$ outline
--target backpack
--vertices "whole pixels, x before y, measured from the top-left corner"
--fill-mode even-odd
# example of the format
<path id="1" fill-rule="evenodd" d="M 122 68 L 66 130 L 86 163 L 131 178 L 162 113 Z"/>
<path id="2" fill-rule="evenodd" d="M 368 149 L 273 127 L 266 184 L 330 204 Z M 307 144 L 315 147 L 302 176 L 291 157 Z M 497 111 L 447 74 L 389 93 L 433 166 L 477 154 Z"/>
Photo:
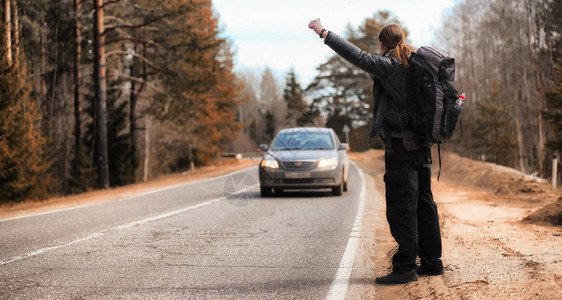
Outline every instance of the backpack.
<path id="1" fill-rule="evenodd" d="M 438 144 L 439 158 L 439 180 L 441 168 L 440 144 L 444 143 L 452 137 L 463 106 L 456 105 L 459 94 L 454 85 L 455 67 L 455 60 L 444 50 L 425 46 L 418 49 L 412 53 L 409 59 L 409 71 L 412 87 L 408 94 L 408 103 L 410 110 L 409 127 L 413 134 L 414 141 L 422 143 L 429 142 Z M 461 136 L 462 134 L 462 123 L 461 125 Z"/>
<path id="2" fill-rule="evenodd" d="M 455 65 L 455 60 L 446 52 L 440 49 L 429 47 L 421 47 L 411 54 L 409 61 L 410 66 L 409 71 L 412 82 L 412 87 L 409 92 L 408 99 L 408 103 L 412 112 L 410 116 L 410 122 L 409 126 L 415 137 L 418 141 L 427 141 L 434 143 L 442 144 L 451 138 L 453 134 L 462 109 L 455 107 L 455 102 L 459 98 L 459 94 L 454 85 Z"/>

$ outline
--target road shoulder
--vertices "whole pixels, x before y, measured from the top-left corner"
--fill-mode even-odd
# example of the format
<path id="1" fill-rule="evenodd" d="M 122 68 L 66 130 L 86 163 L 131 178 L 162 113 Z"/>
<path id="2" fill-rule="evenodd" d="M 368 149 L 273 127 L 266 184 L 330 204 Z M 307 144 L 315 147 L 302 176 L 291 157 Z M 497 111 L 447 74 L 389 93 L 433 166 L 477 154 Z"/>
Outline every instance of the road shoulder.
<path id="1" fill-rule="evenodd" d="M 440 214 L 443 243 L 443 259 L 445 266 L 445 275 L 433 277 L 420 277 L 419 281 L 403 285 L 388 286 L 372 284 L 367 288 L 362 288 L 362 296 L 377 299 L 499 299 L 515 298 L 562 299 L 562 294 L 559 287 L 562 278 L 562 260 L 559 253 L 562 248 L 562 237 L 557 235 L 562 229 L 558 226 L 520 222 L 524 217 L 544 204 L 539 195 L 522 199 L 508 195 L 501 195 L 486 188 L 451 180 L 442 174 L 441 182 L 433 181 L 433 190 Z M 384 170 L 384 153 L 380 151 L 370 151 L 363 153 L 353 153 L 352 158 L 372 181 L 376 191 L 380 191 L 381 196 L 371 196 L 376 200 L 369 201 L 365 226 L 372 227 L 374 237 L 370 244 L 362 248 L 362 260 L 370 263 L 365 266 L 372 268 L 371 272 L 362 271 L 372 277 L 387 274 L 391 269 L 391 258 L 396 249 L 396 243 L 391 237 L 385 215 L 383 174 Z"/>
<path id="2" fill-rule="evenodd" d="M 387 286 L 375 284 L 375 278 L 382 275 L 385 275 L 391 271 L 390 258 L 395 251 L 396 244 L 390 233 L 386 218 L 385 189 L 383 180 L 384 170 L 384 152 L 380 151 L 374 152 L 370 151 L 361 153 L 352 153 L 350 156 L 357 165 L 364 172 L 368 190 L 367 206 L 365 210 L 364 227 L 368 238 L 364 239 L 357 255 L 358 262 L 352 278 L 360 278 L 359 285 L 352 286 L 352 290 L 348 292 L 347 299 L 405 299 L 409 298 L 408 294 L 404 288 L 404 285 L 393 285 Z"/>

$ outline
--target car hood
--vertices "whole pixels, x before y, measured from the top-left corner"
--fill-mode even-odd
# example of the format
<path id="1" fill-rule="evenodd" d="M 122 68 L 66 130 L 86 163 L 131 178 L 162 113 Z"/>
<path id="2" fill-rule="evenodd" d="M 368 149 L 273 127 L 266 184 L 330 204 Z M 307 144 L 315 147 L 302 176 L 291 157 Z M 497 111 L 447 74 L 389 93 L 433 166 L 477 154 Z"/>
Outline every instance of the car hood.
<path id="1" fill-rule="evenodd" d="M 321 158 L 332 157 L 338 153 L 334 150 L 291 150 L 273 151 L 271 150 L 267 152 L 266 158 L 272 157 L 280 161 L 306 160 L 316 160 Z"/>

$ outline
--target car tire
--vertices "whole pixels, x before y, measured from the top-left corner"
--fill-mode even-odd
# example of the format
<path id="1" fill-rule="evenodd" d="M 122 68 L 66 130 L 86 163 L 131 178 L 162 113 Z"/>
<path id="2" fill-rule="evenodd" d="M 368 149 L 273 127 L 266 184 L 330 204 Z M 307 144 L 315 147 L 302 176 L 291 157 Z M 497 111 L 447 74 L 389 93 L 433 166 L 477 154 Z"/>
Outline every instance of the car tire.
<path id="1" fill-rule="evenodd" d="M 337 196 L 341 196 L 343 194 L 344 186 L 344 182 L 343 173 L 342 176 L 340 183 L 337 187 L 333 187 L 332 190 L 332 195 Z"/>
<path id="2" fill-rule="evenodd" d="M 271 188 L 267 187 L 260 187 L 260 194 L 262 198 L 267 197 L 268 197 L 272 196 L 272 192 Z"/>
<path id="3" fill-rule="evenodd" d="M 348 190 L 348 181 L 344 181 L 343 190 L 345 192 L 349 191 Z M 343 174 L 342 176 L 342 180 L 344 180 L 345 176 L 344 177 L 345 173 L 345 169 L 342 174 Z"/>

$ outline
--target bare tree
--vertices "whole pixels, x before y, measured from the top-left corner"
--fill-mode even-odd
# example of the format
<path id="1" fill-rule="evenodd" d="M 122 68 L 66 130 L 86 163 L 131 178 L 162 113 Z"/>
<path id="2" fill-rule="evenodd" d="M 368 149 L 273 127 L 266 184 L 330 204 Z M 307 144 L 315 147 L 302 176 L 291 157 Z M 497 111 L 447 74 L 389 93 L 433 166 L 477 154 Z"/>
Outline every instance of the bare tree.
<path id="1" fill-rule="evenodd" d="M 14 38 L 14 61 L 16 68 L 18 67 L 20 58 L 20 53 L 19 36 L 20 28 L 17 3 L 17 0 L 13 0 L 13 16 Z"/>
<path id="2" fill-rule="evenodd" d="M 259 97 L 261 109 L 262 119 L 266 124 L 260 124 L 260 128 L 266 129 L 262 136 L 264 141 L 273 138 L 272 134 L 282 125 L 285 123 L 287 114 L 287 103 L 284 101 L 280 92 L 280 88 L 272 72 L 269 68 L 266 68 L 263 73 L 260 85 L 260 97 Z"/>
<path id="3" fill-rule="evenodd" d="M 552 24 L 557 18 L 553 8 L 557 1 L 540 0 L 536 1 L 517 1 L 499 0 L 495 1 L 475 0 L 465 0 L 457 3 L 446 17 L 441 30 L 442 42 L 457 59 L 457 87 L 468 95 L 464 113 L 470 119 L 481 113 L 474 104 L 486 100 L 490 85 L 498 83 L 501 99 L 508 100 L 511 119 L 510 127 L 516 142 L 513 152 L 514 160 L 507 164 L 525 172 L 536 172 L 544 176 L 545 155 L 545 144 L 548 137 L 548 132 L 542 116 L 544 108 L 543 90 L 553 78 L 553 67 L 555 58 L 560 56 L 560 51 L 555 46 L 561 35 Z M 475 155 L 469 143 L 473 133 L 469 129 L 460 145 L 464 153 Z"/>
<path id="4" fill-rule="evenodd" d="M 94 85 L 95 95 L 96 115 L 97 137 L 96 141 L 98 166 L 99 186 L 104 189 L 109 187 L 108 147 L 107 142 L 107 122 L 106 99 L 106 64 L 105 47 L 104 18 L 103 9 L 104 5 L 103 0 L 93 0 L 94 14 L 94 24 L 93 28 L 94 38 Z"/>
<path id="5" fill-rule="evenodd" d="M 11 9 L 10 0 L 3 0 L 3 17 L 5 34 L 6 52 L 6 57 L 8 64 L 12 64 L 12 49 L 11 28 Z"/>
<path id="6" fill-rule="evenodd" d="M 81 5 L 80 0 L 74 0 L 73 4 L 74 6 L 74 22 L 75 29 L 74 33 L 75 45 L 75 53 L 73 70 L 74 82 L 74 156 L 73 173 L 76 181 L 80 183 L 80 177 L 79 164 L 81 153 L 81 95 L 80 91 L 81 77 L 80 69 L 81 55 L 81 24 L 80 20 L 81 14 Z"/>

